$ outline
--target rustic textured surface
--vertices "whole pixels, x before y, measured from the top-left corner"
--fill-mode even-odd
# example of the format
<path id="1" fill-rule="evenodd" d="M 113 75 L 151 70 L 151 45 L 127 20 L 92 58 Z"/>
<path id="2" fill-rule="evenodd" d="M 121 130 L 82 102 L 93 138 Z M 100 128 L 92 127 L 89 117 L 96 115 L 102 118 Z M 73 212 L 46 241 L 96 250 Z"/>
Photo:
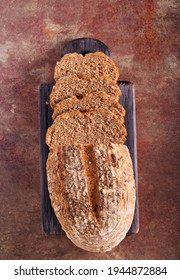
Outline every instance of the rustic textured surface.
<path id="1" fill-rule="evenodd" d="M 0 109 L 1 116 L 0 131 L 0 180 L 1 184 L 0 201 L 0 258 L 5 259 L 141 259 L 175 259 L 179 258 L 178 249 L 178 220 L 177 215 L 179 180 L 178 174 L 179 170 L 179 136 L 178 132 L 179 118 L 178 95 L 179 91 L 178 82 L 179 74 L 178 59 L 178 30 L 177 25 L 179 20 L 177 0 L 150 0 L 106 1 L 100 0 L 95 2 L 81 0 L 68 2 L 53 0 L 50 5 L 48 0 L 43 1 L 31 0 L 24 1 L 2 0 L 0 4 L 1 15 L 0 19 L 1 37 L 0 48 L 1 80 Z M 112 53 L 112 57 L 120 68 L 121 79 L 134 81 L 136 89 L 138 163 L 139 171 L 140 225 L 140 233 L 125 239 L 122 244 L 109 253 L 102 254 L 86 252 L 76 247 L 65 237 L 46 237 L 41 234 L 40 211 L 38 120 L 38 90 L 40 82 L 48 82 L 52 80 L 54 63 L 59 59 L 59 53 L 67 41 L 83 36 L 98 38 L 108 45 Z"/>

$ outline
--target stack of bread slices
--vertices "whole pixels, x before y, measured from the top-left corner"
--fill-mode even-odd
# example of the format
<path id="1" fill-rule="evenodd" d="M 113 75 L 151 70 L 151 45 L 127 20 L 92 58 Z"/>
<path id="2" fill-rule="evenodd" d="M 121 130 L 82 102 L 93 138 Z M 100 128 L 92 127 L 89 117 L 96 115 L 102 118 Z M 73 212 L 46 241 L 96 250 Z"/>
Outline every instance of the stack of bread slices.
<path id="1" fill-rule="evenodd" d="M 117 84 L 119 74 L 118 69 L 113 61 L 103 53 L 97 52 L 84 55 L 75 53 L 67 54 L 56 64 L 54 78 L 56 82 L 50 96 L 50 104 L 53 109 L 53 124 L 48 129 L 46 136 L 46 142 L 49 147 L 49 153 L 47 163 L 47 175 L 49 192 L 53 209 L 63 229 L 74 244 L 86 250 L 94 252 L 102 252 L 109 251 L 121 242 L 130 228 L 133 219 L 135 203 L 135 185 L 132 164 L 128 149 L 124 144 L 127 135 L 124 123 L 125 110 L 118 102 L 121 92 Z"/>

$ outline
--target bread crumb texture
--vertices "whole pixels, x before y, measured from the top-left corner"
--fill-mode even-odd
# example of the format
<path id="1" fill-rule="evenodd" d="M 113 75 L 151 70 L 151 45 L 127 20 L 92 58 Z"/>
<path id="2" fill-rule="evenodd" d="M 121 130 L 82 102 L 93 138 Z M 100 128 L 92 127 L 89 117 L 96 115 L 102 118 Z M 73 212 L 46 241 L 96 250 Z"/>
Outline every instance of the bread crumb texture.
<path id="1" fill-rule="evenodd" d="M 55 85 L 54 86 L 50 96 L 50 103 L 52 108 L 53 108 L 57 105 L 56 104 L 65 99 L 75 96 L 80 99 L 81 98 L 91 93 L 102 92 L 104 92 L 118 101 L 120 96 L 121 96 L 121 92 L 116 82 L 114 81 L 106 75 L 104 74 L 96 75 L 92 74 L 88 74 L 88 75 L 83 74 L 81 75 L 66 76 L 57 80 Z"/>
<path id="2" fill-rule="evenodd" d="M 54 78 L 56 82 L 60 77 L 70 76 L 76 74 L 98 74 L 104 73 L 109 76 L 112 80 L 116 81 L 119 77 L 119 73 L 118 69 L 113 60 L 111 60 L 108 56 L 101 52 L 97 52 L 93 53 L 89 53 L 84 56 L 81 54 L 74 53 L 70 54 L 65 54 L 61 60 L 56 63 L 55 71 L 54 74 Z"/>
<path id="3" fill-rule="evenodd" d="M 124 122 L 125 111 L 122 105 L 121 105 L 113 98 L 109 96 L 105 93 L 103 92 L 99 92 L 101 93 L 91 93 L 87 95 L 80 99 L 75 96 L 73 96 L 60 102 L 55 106 L 54 111 L 52 117 L 54 119 L 59 115 L 65 112 L 71 111 L 74 110 L 78 110 L 82 112 L 90 110 L 99 109 L 107 109 L 117 116 L 121 122 Z"/>
<path id="4" fill-rule="evenodd" d="M 77 110 L 70 111 L 57 116 L 53 124 L 48 129 L 46 136 L 46 142 L 50 149 L 54 148 L 57 145 L 87 144 L 110 143 L 110 142 L 115 143 L 123 144 L 125 142 L 127 133 L 124 124 L 120 122 L 118 118 L 112 113 L 106 109 L 100 109 L 96 110 L 90 110 L 86 112 L 81 112 Z"/>

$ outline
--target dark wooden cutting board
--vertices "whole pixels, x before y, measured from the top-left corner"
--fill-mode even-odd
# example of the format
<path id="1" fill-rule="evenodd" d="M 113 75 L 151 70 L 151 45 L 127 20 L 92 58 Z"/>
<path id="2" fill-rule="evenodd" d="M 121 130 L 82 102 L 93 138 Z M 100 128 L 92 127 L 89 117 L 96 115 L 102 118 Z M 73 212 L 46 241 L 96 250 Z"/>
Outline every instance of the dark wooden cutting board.
<path id="1" fill-rule="evenodd" d="M 39 115 L 40 137 L 40 165 L 41 187 L 41 203 L 42 223 L 42 227 L 43 231 L 46 235 L 53 234 L 63 235 L 65 234 L 61 227 L 61 226 L 56 217 L 52 208 L 49 196 L 47 183 L 46 166 L 46 162 L 49 150 L 45 142 L 45 137 L 47 129 L 52 123 L 52 110 L 49 105 L 49 98 L 54 82 L 46 84 L 40 84 L 39 105 Z M 119 101 L 120 105 L 121 103 L 126 110 L 125 123 L 128 135 L 125 144 L 129 149 L 133 164 L 134 174 L 136 186 L 136 201 L 134 217 L 131 227 L 127 235 L 139 232 L 139 215 L 138 196 L 137 173 L 137 165 L 136 142 L 136 126 L 135 103 L 135 92 L 134 87 L 132 83 L 127 81 L 118 81 L 118 84 L 122 92 L 122 95 Z M 82 39 L 77 39 L 70 42 L 66 45 L 61 54 L 61 56 L 67 53 L 77 52 L 84 54 L 90 52 L 101 51 L 105 53 L 110 56 L 112 56 L 107 46 L 101 41 L 89 38 L 80 38 Z"/>

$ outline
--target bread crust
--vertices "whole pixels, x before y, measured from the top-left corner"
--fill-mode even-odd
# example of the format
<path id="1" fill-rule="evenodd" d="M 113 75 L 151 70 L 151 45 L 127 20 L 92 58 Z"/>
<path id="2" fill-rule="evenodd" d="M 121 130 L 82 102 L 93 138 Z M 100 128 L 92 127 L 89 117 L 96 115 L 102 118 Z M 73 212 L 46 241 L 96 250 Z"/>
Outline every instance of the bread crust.
<path id="1" fill-rule="evenodd" d="M 108 251 L 115 247 L 123 240 L 131 225 L 133 217 L 135 204 L 135 185 L 132 166 L 132 162 L 129 153 L 128 148 L 124 145 L 112 144 L 86 145 L 58 146 L 49 152 L 47 163 L 47 169 L 48 187 L 53 208 L 58 219 L 67 235 L 75 245 L 83 249 L 94 252 L 103 252 Z M 94 160 L 89 161 L 90 158 Z"/>
<path id="2" fill-rule="evenodd" d="M 60 61 L 57 62 L 55 67 L 54 76 L 55 81 L 56 81 L 60 78 L 65 76 L 84 73 L 88 74 L 89 73 L 93 73 L 99 74 L 104 73 L 108 75 L 112 80 L 117 81 L 117 80 L 119 76 L 119 72 L 118 68 L 112 59 L 111 60 L 108 56 L 101 52 L 97 52 L 93 53 L 87 53 L 84 57 L 82 54 L 74 53 L 66 54 L 62 57 Z"/>

